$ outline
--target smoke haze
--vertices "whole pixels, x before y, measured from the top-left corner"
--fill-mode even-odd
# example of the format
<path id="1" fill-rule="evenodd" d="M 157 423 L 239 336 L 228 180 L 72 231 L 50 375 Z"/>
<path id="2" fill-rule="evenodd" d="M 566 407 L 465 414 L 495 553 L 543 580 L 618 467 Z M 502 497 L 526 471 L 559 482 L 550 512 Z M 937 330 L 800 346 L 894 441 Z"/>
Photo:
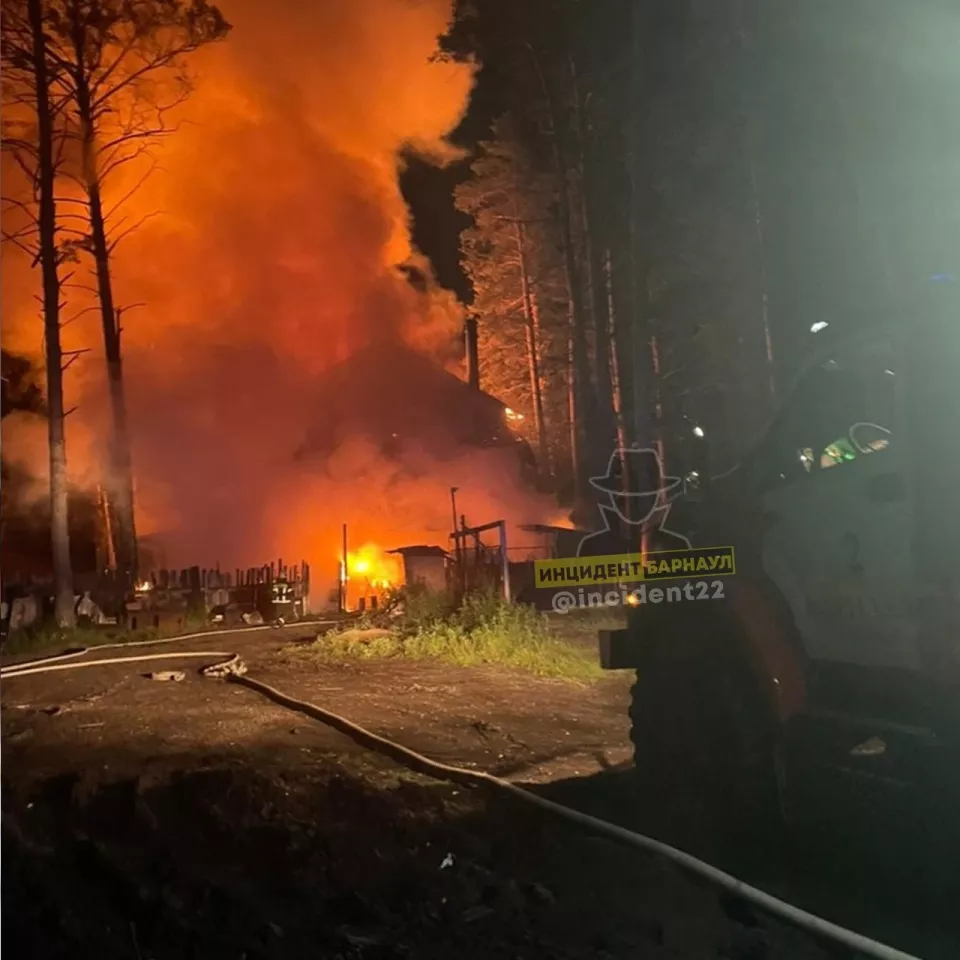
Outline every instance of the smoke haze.
<path id="1" fill-rule="evenodd" d="M 520 483 L 498 454 L 467 454 L 439 463 L 407 453 L 402 464 L 384 465 L 373 449 L 361 442 L 339 452 L 322 468 L 296 466 L 291 457 L 322 412 L 311 405 L 318 375 L 378 335 L 395 332 L 444 363 L 455 351 L 462 315 L 453 295 L 432 285 L 418 293 L 394 267 L 402 262 L 424 263 L 410 243 L 409 215 L 398 186 L 399 156 L 410 146 L 440 162 L 457 154 L 445 139 L 466 110 L 473 79 L 471 66 L 430 60 L 451 13 L 451 0 L 225 0 L 220 6 L 233 29 L 227 40 L 199 52 L 188 62 L 197 87 L 179 113 L 180 128 L 152 151 L 158 168 L 126 205 L 124 227 L 147 218 L 118 248 L 114 262 L 117 302 L 129 307 L 122 320 L 140 534 L 156 536 L 169 564 L 253 564 L 279 554 L 292 561 L 302 557 L 334 570 L 341 521 L 357 528 L 357 542 L 372 538 L 388 547 L 431 539 L 444 545 L 449 526 L 449 485 L 461 485 L 468 519 L 542 520 L 549 505 L 516 492 Z M 105 437 L 104 376 L 98 317 L 92 310 L 64 328 L 66 348 L 93 348 L 68 373 L 68 450 L 72 478 L 88 484 L 96 474 L 93 436 Z M 14 255 L 4 264 L 5 347 L 36 355 L 41 342 L 35 301 L 39 277 Z M 4 426 L 7 451 L 35 432 Z M 116 200 L 143 174 L 143 167 L 112 184 Z M 90 304 L 83 291 L 73 290 L 73 310 Z"/>

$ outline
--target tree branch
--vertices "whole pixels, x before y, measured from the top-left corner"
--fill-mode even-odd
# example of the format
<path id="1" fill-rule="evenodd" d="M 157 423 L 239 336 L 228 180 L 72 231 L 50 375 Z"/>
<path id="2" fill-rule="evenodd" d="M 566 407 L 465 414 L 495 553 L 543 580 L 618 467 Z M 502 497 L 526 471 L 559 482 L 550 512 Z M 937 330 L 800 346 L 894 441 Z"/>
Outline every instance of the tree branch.
<path id="1" fill-rule="evenodd" d="M 135 70 L 101 94 L 92 98 L 92 104 L 95 109 L 108 102 L 121 90 L 134 84 L 145 75 L 158 69 L 169 66 L 182 55 L 192 52 L 199 47 L 200 43 L 186 43 L 146 61 L 139 69 Z"/>
<path id="2" fill-rule="evenodd" d="M 110 161 L 101 168 L 99 175 L 100 182 L 103 183 L 111 173 L 124 164 L 137 159 L 145 155 L 149 156 L 150 145 L 142 145 L 131 153 Z M 159 164 L 154 160 L 150 168 L 143 176 L 134 188 L 121 200 L 114 205 L 114 209 L 130 197 L 157 168 Z"/>
<path id="3" fill-rule="evenodd" d="M 63 351 L 62 356 L 67 357 L 66 363 L 62 364 L 61 368 L 61 372 L 66 372 L 79 357 L 84 354 L 90 352 L 90 348 L 84 348 L 72 351 Z"/>
<path id="4" fill-rule="evenodd" d="M 161 211 L 152 211 L 140 219 L 125 230 L 118 234 L 110 243 L 108 247 L 108 252 L 112 253 L 119 243 L 126 237 L 144 223 L 152 218 L 161 214 Z"/>
<path id="5" fill-rule="evenodd" d="M 39 257 L 39 248 L 35 247 L 31 247 L 21 242 L 17 235 L 5 231 L 1 231 L 0 236 L 4 242 L 11 242 L 29 256 L 31 257 L 32 266 L 36 265 Z"/>
<path id="6" fill-rule="evenodd" d="M 0 197 L 0 203 L 12 205 L 26 214 L 34 225 L 36 227 L 38 223 L 38 218 L 31 208 L 24 202 L 11 197 Z"/>

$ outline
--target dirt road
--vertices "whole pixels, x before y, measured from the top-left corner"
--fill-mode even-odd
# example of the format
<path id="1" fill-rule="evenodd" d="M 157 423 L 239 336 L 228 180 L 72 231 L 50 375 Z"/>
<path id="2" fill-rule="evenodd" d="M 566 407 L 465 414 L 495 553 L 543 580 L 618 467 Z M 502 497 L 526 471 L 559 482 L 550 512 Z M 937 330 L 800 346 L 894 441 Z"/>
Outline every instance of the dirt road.
<path id="1" fill-rule="evenodd" d="M 102 667 L 4 681 L 3 702 L 4 922 L 22 957 L 175 958 L 361 958 L 630 957 L 745 960 L 822 958 L 828 954 L 803 934 L 751 913 L 658 860 L 579 834 L 498 796 L 427 780 L 360 749 L 339 733 L 269 703 L 250 690 L 198 676 L 197 664 L 172 661 L 135 667 Z M 437 759 L 501 773 L 546 789 L 625 762 L 624 702 L 629 679 L 619 675 L 592 686 L 537 679 L 493 668 L 469 670 L 436 663 L 355 661 L 327 663 L 299 655 L 295 643 L 314 632 L 294 630 L 188 641 L 184 647 L 239 650 L 253 675 L 298 697 L 316 702 Z M 186 669 L 183 682 L 156 682 L 143 673 L 171 667 Z"/>
<path id="2" fill-rule="evenodd" d="M 81 743 L 83 766 L 131 753 L 158 758 L 185 752 L 266 750 L 307 754 L 328 749 L 340 752 L 358 749 L 336 733 L 237 688 L 204 680 L 188 661 L 184 683 L 146 682 L 143 673 L 185 666 L 175 658 L 176 649 L 236 649 L 252 675 L 295 696 L 335 710 L 364 726 L 435 758 L 534 782 L 579 776 L 627 763 L 630 757 L 624 701 L 631 678 L 619 674 L 591 687 L 495 668 L 461 669 L 438 662 L 397 660 L 322 660 L 300 652 L 299 644 L 314 640 L 317 628 L 290 627 L 284 631 L 230 634 L 156 647 L 171 654 L 171 663 L 147 663 L 132 667 L 110 666 L 23 678 L 9 683 L 3 698 L 5 743 L 13 764 L 28 756 L 31 770 L 59 769 Z M 129 652 L 157 652 L 151 646 Z"/>

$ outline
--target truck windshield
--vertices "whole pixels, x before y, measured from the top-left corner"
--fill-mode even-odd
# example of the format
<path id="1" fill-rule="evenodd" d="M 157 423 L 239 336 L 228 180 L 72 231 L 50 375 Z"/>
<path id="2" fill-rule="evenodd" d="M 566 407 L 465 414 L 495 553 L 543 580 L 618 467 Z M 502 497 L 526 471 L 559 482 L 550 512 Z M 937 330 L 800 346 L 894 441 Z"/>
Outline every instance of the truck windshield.
<path id="1" fill-rule="evenodd" d="M 802 381 L 787 403 L 784 412 L 772 430 L 759 459 L 765 486 L 794 481 L 808 474 L 835 467 L 888 448 L 893 438 L 893 418 L 896 377 L 891 344 L 884 342 L 849 348 L 814 367 Z"/>

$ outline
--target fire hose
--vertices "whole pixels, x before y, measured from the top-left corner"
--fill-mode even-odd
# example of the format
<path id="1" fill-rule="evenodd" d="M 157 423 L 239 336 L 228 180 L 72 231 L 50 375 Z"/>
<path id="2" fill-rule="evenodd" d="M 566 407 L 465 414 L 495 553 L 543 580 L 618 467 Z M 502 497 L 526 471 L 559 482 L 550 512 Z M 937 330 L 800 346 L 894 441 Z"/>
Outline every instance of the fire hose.
<path id="1" fill-rule="evenodd" d="M 237 652 L 213 651 L 180 651 L 84 660 L 77 659 L 91 652 L 91 647 L 0 668 L 0 678 L 4 679 L 91 667 L 175 659 L 215 659 L 200 671 L 204 677 L 222 678 L 255 691 L 279 705 L 317 720 L 346 735 L 357 743 L 430 777 L 471 786 L 488 786 L 587 830 L 591 833 L 662 857 L 720 889 L 821 938 L 828 939 L 876 960 L 920 960 L 914 956 L 845 928 L 786 902 L 668 844 L 542 797 L 514 783 L 491 774 L 439 762 L 368 730 L 337 714 L 307 701 L 296 699 L 269 685 L 246 675 L 246 666 Z M 217 636 L 221 633 L 244 633 L 276 629 L 273 625 L 234 631 L 210 631 L 165 639 L 103 645 L 99 650 L 144 646 Z"/>

